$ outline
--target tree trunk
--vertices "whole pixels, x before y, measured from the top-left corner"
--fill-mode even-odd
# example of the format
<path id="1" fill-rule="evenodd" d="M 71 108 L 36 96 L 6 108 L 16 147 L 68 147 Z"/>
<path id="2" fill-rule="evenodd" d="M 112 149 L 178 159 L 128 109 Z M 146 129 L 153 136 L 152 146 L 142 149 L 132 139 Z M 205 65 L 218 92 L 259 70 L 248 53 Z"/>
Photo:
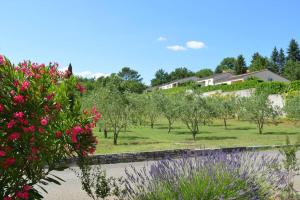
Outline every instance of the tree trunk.
<path id="1" fill-rule="evenodd" d="M 153 130 L 154 126 L 154 122 L 151 121 L 151 127 Z"/>
<path id="2" fill-rule="evenodd" d="M 114 145 L 117 145 L 118 133 L 116 128 L 114 128 Z"/>
<path id="3" fill-rule="evenodd" d="M 226 130 L 227 128 L 227 122 L 225 117 L 224 119 L 224 124 Z"/>
<path id="4" fill-rule="evenodd" d="M 107 128 L 105 126 L 104 131 L 104 137 L 107 138 Z"/>
<path id="5" fill-rule="evenodd" d="M 204 118 L 203 123 L 203 125 L 206 126 L 206 120 Z"/>
<path id="6" fill-rule="evenodd" d="M 194 131 L 192 132 L 193 136 L 193 139 L 195 142 L 196 138 L 196 131 Z"/>
<path id="7" fill-rule="evenodd" d="M 262 134 L 263 128 L 263 123 L 259 122 L 258 123 L 259 134 Z"/>
<path id="8" fill-rule="evenodd" d="M 170 133 L 171 132 L 172 124 L 170 120 L 168 120 L 169 124 L 168 122 L 168 133 Z"/>

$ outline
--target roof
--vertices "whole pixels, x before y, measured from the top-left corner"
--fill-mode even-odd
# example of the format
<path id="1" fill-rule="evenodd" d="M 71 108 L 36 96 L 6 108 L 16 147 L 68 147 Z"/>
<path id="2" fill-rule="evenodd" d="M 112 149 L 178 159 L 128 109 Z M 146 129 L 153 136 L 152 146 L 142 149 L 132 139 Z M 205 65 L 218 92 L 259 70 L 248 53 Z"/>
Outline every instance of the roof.
<path id="1" fill-rule="evenodd" d="M 249 77 L 258 73 L 266 71 L 277 75 L 279 76 L 281 75 L 277 74 L 267 69 L 263 69 L 263 70 L 246 73 L 245 74 L 235 75 L 229 72 L 227 72 L 216 74 L 211 75 L 211 76 L 200 78 L 194 76 L 176 80 L 160 85 L 154 87 L 152 88 L 157 88 L 168 85 L 176 83 L 180 83 L 179 84 L 191 81 L 199 82 L 202 81 L 209 79 L 214 79 L 214 82 L 217 83 L 223 82 L 230 81 L 247 77 Z M 281 76 L 283 79 L 284 77 Z M 151 89 L 150 87 L 149 89 Z"/>
<path id="2" fill-rule="evenodd" d="M 196 81 L 194 82 L 199 81 L 200 78 L 193 76 L 192 77 L 188 77 L 181 79 L 175 80 L 161 85 L 155 86 L 157 87 L 161 87 L 167 85 L 169 85 L 175 83 L 180 83 L 178 84 L 187 82 L 192 81 Z"/>
<path id="3" fill-rule="evenodd" d="M 161 87 L 167 85 L 169 85 L 175 83 L 180 83 L 178 84 L 185 83 L 191 81 L 199 82 L 200 81 L 209 79 L 214 78 L 215 80 L 219 80 L 217 79 L 226 77 L 230 76 L 232 76 L 234 75 L 228 72 L 224 72 L 226 73 L 214 74 L 213 75 L 201 78 L 194 76 L 181 79 L 178 79 L 161 85 L 155 86 L 157 87 Z"/>
<path id="4" fill-rule="evenodd" d="M 223 72 L 225 73 L 214 74 L 210 76 L 201 78 L 197 81 L 203 81 L 208 79 L 212 79 L 213 77 L 214 81 L 217 80 L 226 79 L 224 78 L 232 77 L 233 75 L 232 73 L 228 72 Z"/>
<path id="5" fill-rule="evenodd" d="M 256 71 L 243 74 L 238 75 L 234 75 L 231 77 L 230 77 L 223 79 L 215 80 L 216 83 L 222 82 L 235 80 L 245 78 L 250 77 L 258 73 L 265 72 L 267 72 L 275 74 L 278 76 L 279 76 L 285 79 L 285 78 L 280 75 L 273 72 L 268 69 L 264 69 L 262 70 Z"/>

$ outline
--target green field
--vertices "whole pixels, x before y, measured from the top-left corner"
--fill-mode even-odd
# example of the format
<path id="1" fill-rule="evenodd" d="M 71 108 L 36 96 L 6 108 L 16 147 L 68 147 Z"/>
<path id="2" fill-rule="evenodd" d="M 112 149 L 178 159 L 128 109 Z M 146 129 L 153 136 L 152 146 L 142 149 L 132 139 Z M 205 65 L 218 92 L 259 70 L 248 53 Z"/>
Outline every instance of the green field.
<path id="1" fill-rule="evenodd" d="M 290 137 L 291 141 L 296 141 L 300 133 L 300 127 L 296 126 L 293 122 L 283 121 L 277 125 L 270 124 L 265 126 L 263 135 L 259 135 L 255 125 L 245 121 L 229 120 L 228 123 L 228 129 L 225 131 L 222 121 L 214 121 L 214 123 L 210 125 L 200 127 L 200 132 L 196 137 L 196 141 L 192 140 L 192 135 L 183 123 L 177 121 L 174 125 L 174 128 L 169 135 L 168 132 L 167 122 L 162 119 L 152 129 L 148 126 L 134 127 L 129 127 L 126 133 L 122 132 L 119 134 L 118 145 L 113 145 L 113 133 L 109 132 L 107 140 L 104 138 L 103 133 L 98 131 L 98 128 L 95 128 L 94 134 L 98 137 L 99 143 L 97 147 L 96 153 L 101 154 L 110 153 L 131 152 L 148 151 L 172 149 L 187 148 L 199 148 L 222 147 L 250 146 L 257 145 L 279 145 L 285 143 L 286 136 Z"/>

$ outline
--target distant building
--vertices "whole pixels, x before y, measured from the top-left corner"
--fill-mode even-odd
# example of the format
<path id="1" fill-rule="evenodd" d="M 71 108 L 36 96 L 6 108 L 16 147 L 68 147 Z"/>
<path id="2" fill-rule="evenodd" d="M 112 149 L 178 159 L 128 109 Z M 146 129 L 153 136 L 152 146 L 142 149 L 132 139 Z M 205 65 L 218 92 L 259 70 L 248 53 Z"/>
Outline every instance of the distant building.
<path id="1" fill-rule="evenodd" d="M 289 80 L 267 69 L 264 69 L 264 70 L 247 73 L 239 75 L 235 75 L 231 73 L 228 72 L 217 74 L 202 78 L 194 77 L 190 77 L 177 80 L 161 85 L 155 87 L 155 88 L 162 89 L 168 89 L 176 87 L 185 83 L 192 82 L 194 82 L 202 86 L 216 85 L 223 84 L 227 84 L 229 85 L 236 82 L 242 82 L 252 77 L 259 79 L 263 81 L 271 81 L 286 82 L 290 82 Z"/>

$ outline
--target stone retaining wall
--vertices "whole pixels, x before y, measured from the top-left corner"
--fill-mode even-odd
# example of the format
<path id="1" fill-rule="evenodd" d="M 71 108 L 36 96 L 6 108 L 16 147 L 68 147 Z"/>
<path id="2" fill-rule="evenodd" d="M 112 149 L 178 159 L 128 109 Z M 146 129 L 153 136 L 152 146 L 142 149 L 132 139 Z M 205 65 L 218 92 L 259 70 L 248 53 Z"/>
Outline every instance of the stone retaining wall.
<path id="1" fill-rule="evenodd" d="M 92 164 L 103 164 L 126 163 L 131 162 L 152 161 L 159 160 L 167 158 L 178 158 L 184 155 L 192 156 L 197 155 L 206 155 L 212 152 L 222 151 L 223 152 L 246 151 L 264 150 L 269 149 L 283 147 L 278 145 L 273 146 L 264 146 L 242 147 L 223 148 L 215 149 L 187 149 L 165 150 L 161 151 L 141 152 L 131 153 L 109 154 L 101 154 L 92 156 Z M 64 163 L 68 165 L 72 165 L 76 164 L 77 158 L 72 158 L 65 161 Z"/>

